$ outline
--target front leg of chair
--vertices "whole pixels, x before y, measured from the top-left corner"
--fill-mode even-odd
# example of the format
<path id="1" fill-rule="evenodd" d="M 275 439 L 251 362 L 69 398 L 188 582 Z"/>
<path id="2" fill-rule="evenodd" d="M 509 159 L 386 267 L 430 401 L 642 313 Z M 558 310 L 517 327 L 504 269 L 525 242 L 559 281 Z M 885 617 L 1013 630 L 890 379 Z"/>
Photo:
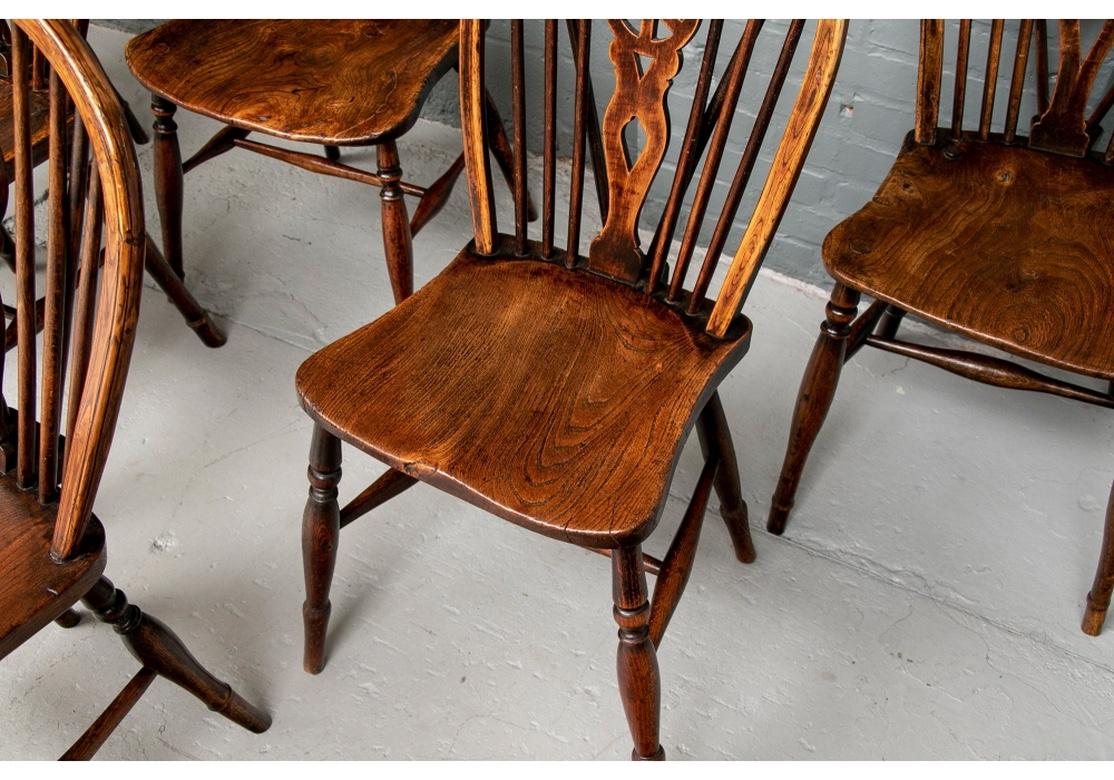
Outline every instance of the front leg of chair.
<path id="1" fill-rule="evenodd" d="M 803 377 L 793 417 L 787 449 L 778 484 L 773 497 L 767 527 L 771 533 L 779 534 L 783 532 L 794 501 L 803 467 L 832 402 L 842 367 L 845 361 L 850 325 L 855 316 L 860 295 L 857 291 L 837 283 L 827 306 L 826 317 Z"/>
<path id="2" fill-rule="evenodd" d="M 256 733 L 262 733 L 271 726 L 270 715 L 245 700 L 228 685 L 211 674 L 196 660 L 180 640 L 169 628 L 153 617 L 146 615 L 106 578 L 102 577 L 89 593 L 82 600 L 94 612 L 98 619 L 111 625 L 124 641 L 132 655 L 146 668 L 182 687 L 204 703 L 209 709 L 220 714 L 244 728 Z"/>
<path id="3" fill-rule="evenodd" d="M 1092 587 L 1087 596 L 1087 602 L 1082 627 L 1083 632 L 1095 637 L 1101 632 L 1114 588 L 1114 487 L 1112 487 L 1108 508 L 1100 557 Z"/>
<path id="4" fill-rule="evenodd" d="M 184 278 L 182 238 L 183 184 L 183 171 L 176 123 L 172 120 L 177 108 L 173 103 L 153 94 L 151 107 L 155 118 L 153 127 L 155 136 L 154 155 L 155 190 L 163 241 L 163 255 L 180 279 Z"/>
<path id="5" fill-rule="evenodd" d="M 720 461 L 715 480 L 715 489 L 720 501 L 720 512 L 731 536 L 736 556 L 740 562 L 749 563 L 755 561 L 756 553 L 749 529 L 748 512 L 746 503 L 742 496 L 737 460 L 727 420 L 717 390 L 703 409 L 697 423 L 697 432 L 705 460 L 715 453 Z"/>
<path id="6" fill-rule="evenodd" d="M 339 160 L 341 156 L 339 147 L 335 145 L 325 145 L 324 148 L 326 158 L 330 161 L 335 162 Z"/>
<path id="7" fill-rule="evenodd" d="M 306 598 L 303 605 L 304 637 L 304 669 L 311 674 L 317 674 L 323 669 L 325 661 L 325 640 L 331 608 L 329 594 L 335 566 L 340 531 L 338 496 L 338 485 L 341 475 L 341 442 L 318 424 L 314 430 L 310 449 L 308 475 L 310 486 L 303 517 L 302 544 Z"/>
<path id="8" fill-rule="evenodd" d="M 634 743 L 633 760 L 663 760 L 665 756 L 659 740 L 660 706 L 660 677 L 655 648 L 649 634 L 650 610 L 641 545 L 616 549 L 612 555 L 614 617 L 619 627 L 618 634 L 617 670 L 620 694 Z"/>
<path id="9" fill-rule="evenodd" d="M 382 232 L 387 265 L 395 301 L 399 303 L 413 292 L 412 239 L 407 211 L 400 185 L 402 173 L 397 148 L 393 140 L 377 145 L 378 175 L 384 180 L 380 191 Z"/>

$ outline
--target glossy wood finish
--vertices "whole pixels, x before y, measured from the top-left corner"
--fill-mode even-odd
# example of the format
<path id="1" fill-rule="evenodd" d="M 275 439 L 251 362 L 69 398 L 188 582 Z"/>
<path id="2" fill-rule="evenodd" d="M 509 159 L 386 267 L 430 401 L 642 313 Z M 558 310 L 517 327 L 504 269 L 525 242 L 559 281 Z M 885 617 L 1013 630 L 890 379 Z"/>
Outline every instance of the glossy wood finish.
<path id="1" fill-rule="evenodd" d="M 151 90 L 154 116 L 156 188 L 165 258 L 181 280 L 183 275 L 182 210 L 184 173 L 236 147 L 314 172 L 380 187 L 380 214 L 387 267 L 396 302 L 412 293 L 413 237 L 443 208 L 464 166 L 458 158 L 433 185 L 424 188 L 405 181 L 395 141 L 412 126 L 431 87 L 457 63 L 458 22 L 450 20 L 174 20 L 133 39 L 127 47 L 127 60 L 137 79 Z M 183 163 L 173 114 L 179 106 L 218 120 L 226 126 Z M 378 169 L 373 174 L 340 162 L 342 147 L 376 145 Z M 501 123 L 495 122 L 491 128 L 494 151 L 510 182 L 512 149 Z M 248 138 L 250 132 L 323 145 L 325 154 L 312 154 Z M 404 194 L 419 196 L 412 220 L 408 217 Z"/>
<path id="2" fill-rule="evenodd" d="M 1028 149 L 966 141 L 941 146 L 907 145 L 870 203 L 834 229 L 824 241 L 824 261 L 834 278 L 869 295 L 1013 353 L 1092 376 L 1114 379 L 1114 273 L 1109 238 L 1114 230 L 1114 216 L 1108 206 L 1114 196 L 1114 169 L 1097 160 L 1064 158 Z"/>
<path id="3" fill-rule="evenodd" d="M 210 706 L 244 727 L 263 730 L 270 718 L 241 699 L 198 664 L 170 631 L 129 604 L 102 575 L 106 559 L 104 529 L 91 513 L 114 430 L 134 338 L 146 253 L 139 171 L 123 108 L 79 29 L 66 21 L 17 21 L 13 37 L 12 121 L 14 160 L 15 230 L 16 410 L 0 400 L 0 447 L 5 475 L 0 476 L 0 658 L 53 620 L 71 628 L 78 622 L 71 608 L 80 598 L 117 631 L 147 670 L 181 684 Z M 30 107 L 35 68 L 40 68 L 49 91 L 45 271 L 45 295 L 36 298 L 34 149 Z M 131 684 L 67 756 L 89 757 L 147 686 Z M 71 135 L 66 126 L 83 128 Z"/>
<path id="4" fill-rule="evenodd" d="M 182 20 L 171 21 L 132 39 L 127 48 L 127 62 L 144 87 L 176 105 L 236 127 L 286 139 L 333 146 L 364 145 L 400 136 L 414 124 L 429 89 L 454 65 L 458 23 L 454 20 L 431 20 L 423 23 L 389 20 Z"/>
<path id="5" fill-rule="evenodd" d="M 616 86 L 597 131 L 590 42 L 600 23 L 569 21 L 568 51 L 562 59 L 559 24 L 546 21 L 542 92 L 533 102 L 547 123 L 542 136 L 542 221 L 537 239 L 528 234 L 523 127 L 531 103 L 522 51 L 526 22 L 511 22 L 511 103 L 514 120 L 513 212 L 501 218 L 492 188 L 493 114 L 485 86 L 485 24 L 471 19 L 460 24 L 461 113 L 474 239 L 444 271 L 389 313 L 312 355 L 298 371 L 297 390 L 316 427 L 310 455 L 310 493 L 303 519 L 305 667 L 320 672 L 340 528 L 420 480 L 536 532 L 603 553 L 612 559 L 619 687 L 638 759 L 664 758 L 659 737 L 661 685 L 655 654 L 694 565 L 704 513 L 714 488 L 739 561 L 754 561 L 734 446 L 715 387 L 748 349 L 751 323 L 738 310 L 790 193 L 829 91 L 846 29 L 842 22 L 819 22 L 799 93 L 783 127 L 771 121 L 805 25 L 795 20 L 780 41 L 781 55 L 765 90 L 733 188 L 726 223 L 732 222 L 766 131 L 781 133 L 772 172 L 762 181 L 756 229 L 732 266 L 733 282 L 717 305 L 704 296 L 718 256 L 704 259 L 692 302 L 683 279 L 663 288 L 665 256 L 689 184 L 706 164 L 681 242 L 693 243 L 707 206 L 761 22 L 749 22 L 729 63 L 730 76 L 709 96 L 722 25 L 710 23 L 698 82 L 667 211 L 647 252 L 639 245 L 639 217 L 649 184 L 671 147 L 667 92 L 698 25 L 684 21 L 610 22 Z M 641 552 L 664 509 L 673 472 L 686 437 L 695 426 L 706 461 L 696 491 L 663 560 Z M 341 440 L 387 463 L 389 471 L 340 510 L 338 499 Z M 573 87 L 568 192 L 557 192 L 556 88 L 560 80 Z M 584 245 L 582 212 L 588 159 L 600 161 L 593 174 L 604 227 Z M 634 148 L 621 137 L 632 121 L 643 129 L 646 143 Z M 556 217 L 559 203 L 570 208 L 562 247 Z M 658 576 L 651 599 L 645 573 Z"/>
<path id="6" fill-rule="evenodd" d="M 898 339 L 898 327 L 907 313 L 1006 352 L 1059 369 L 1109 381 L 1114 379 L 1114 260 L 1110 239 L 1114 226 L 1108 205 L 1114 193 L 1114 173 L 1109 156 L 1092 149 L 1098 124 L 1114 104 L 1114 95 L 1092 96 L 1096 73 L 1114 46 L 1114 22 L 1104 22 L 1087 53 L 1081 50 L 1079 21 L 1061 20 L 1055 89 L 1049 94 L 1048 38 L 1044 21 L 1017 21 L 1018 41 L 1010 62 L 1002 62 L 1006 21 L 990 22 L 977 130 L 965 127 L 962 110 L 973 46 L 971 20 L 960 22 L 951 123 L 939 116 L 945 23 L 926 19 L 922 24 L 916 126 L 871 202 L 835 228 L 824 241 L 823 258 L 837 284 L 801 385 L 782 471 L 772 502 L 767 528 L 777 534 L 784 530 L 806 459 L 831 404 L 843 363 L 865 345 L 934 365 L 957 375 L 1000 387 L 1041 392 L 1114 408 L 1114 398 L 1107 392 L 1041 373 L 1013 361 L 973 351 L 942 348 Z M 1098 633 L 1110 600 L 1114 509 L 1107 520 L 1106 539 L 1084 621 L 1085 632 Z M 1034 36 L 1039 114 L 1031 121 L 1028 135 L 1017 125 Z M 994 116 L 998 82 L 1009 83 L 1005 115 Z M 875 301 L 856 319 L 860 293 Z"/>
<path id="7" fill-rule="evenodd" d="M 103 528 L 96 520 L 90 523 L 78 551 L 63 563 L 56 563 L 49 554 L 57 512 L 57 506 L 42 506 L 33 492 L 20 491 L 10 475 L 0 478 L 0 621 L 0 659 L 61 615 L 96 583 L 106 565 Z"/>
<path id="8" fill-rule="evenodd" d="M 637 291 L 592 275 L 568 273 L 557 264 L 483 258 L 466 251 L 414 296 L 373 323 L 317 352 L 298 369 L 297 387 L 308 413 L 332 432 L 398 470 L 446 490 L 507 519 L 550 536 L 590 546 L 613 547 L 643 540 L 655 527 L 683 439 L 716 384 L 747 350 L 747 334 L 734 341 L 719 341 L 686 327 L 680 314 L 661 304 L 645 304 Z M 515 355 L 515 359 L 477 361 L 480 355 Z"/>

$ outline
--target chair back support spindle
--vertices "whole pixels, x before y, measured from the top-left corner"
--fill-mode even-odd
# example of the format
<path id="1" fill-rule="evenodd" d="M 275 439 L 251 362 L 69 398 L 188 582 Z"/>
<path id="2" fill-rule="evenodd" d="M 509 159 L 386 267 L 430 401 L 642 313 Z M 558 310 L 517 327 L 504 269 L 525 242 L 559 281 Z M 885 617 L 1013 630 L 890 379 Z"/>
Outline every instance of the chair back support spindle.
<path id="1" fill-rule="evenodd" d="M 108 453 L 127 370 L 138 312 L 145 244 L 138 167 L 121 105 L 107 78 L 77 26 L 67 21 L 16 21 L 12 26 L 12 72 L 14 144 L 17 354 L 17 429 L 14 442 L 7 436 L 5 452 L 15 448 L 15 476 L 21 489 L 36 489 L 40 503 L 58 505 L 51 553 L 61 560 L 70 557 L 80 544 Z M 45 296 L 37 303 L 35 272 L 35 213 L 29 103 L 39 73 L 49 93 L 50 127 L 47 180 Z M 36 334 L 42 328 L 42 355 L 36 352 Z"/>
<path id="2" fill-rule="evenodd" d="M 972 44 L 972 20 L 966 19 L 959 22 L 951 117 L 946 138 L 1001 142 L 1076 157 L 1086 156 L 1100 135 L 1100 124 L 1114 105 L 1114 82 L 1100 95 L 1093 94 L 1096 80 L 1114 45 L 1114 21 L 1103 22 L 1088 49 L 1083 52 L 1080 20 L 1060 20 L 1058 24 L 1056 70 L 1050 74 L 1048 23 L 1044 20 L 991 20 L 987 37 L 985 66 L 980 74 L 983 82 L 977 131 L 964 130 L 964 112 Z M 922 20 L 914 141 L 923 144 L 936 143 L 939 132 L 945 24 L 943 20 Z M 1035 60 L 1034 72 L 1037 113 L 1020 135 L 1021 111 L 1031 59 Z M 1003 41 L 1007 25 L 1016 30 L 1017 42 L 1009 65 L 1002 63 Z M 995 117 L 996 97 L 1000 80 L 1009 79 L 1005 116 Z"/>
<path id="3" fill-rule="evenodd" d="M 694 327 L 718 338 L 728 338 L 790 198 L 830 93 L 847 30 L 844 20 L 817 21 L 799 92 L 777 137 L 777 144 L 740 243 L 716 297 L 706 301 L 714 272 L 771 126 L 806 25 L 795 20 L 785 28 L 776 65 L 768 78 L 727 197 L 693 286 L 686 287 L 687 272 L 708 207 L 748 72 L 760 33 L 773 27 L 755 19 L 746 24 L 718 81 L 714 77 L 724 26 L 712 21 L 702 36 L 694 20 L 609 21 L 609 52 L 615 83 L 599 130 L 603 170 L 598 167 L 593 128 L 595 113 L 590 45 L 594 25 L 585 19 L 570 24 L 574 81 L 567 241 L 563 249 L 554 245 L 558 151 L 556 106 L 561 62 L 556 22 L 545 22 L 542 114 L 542 216 L 539 241 L 530 241 L 523 218 L 524 193 L 515 186 L 515 235 L 499 234 L 485 129 L 485 25 L 475 19 L 461 22 L 461 109 L 476 251 L 483 255 L 513 255 L 560 262 L 570 269 L 598 274 L 643 290 L 647 296 L 677 309 Z M 667 199 L 656 224 L 642 225 L 644 205 L 671 147 L 669 87 L 685 63 L 685 49 L 695 41 L 703 41 L 693 98 L 679 142 Z M 525 156 L 530 92 L 524 79 L 522 22 L 512 22 L 510 67 L 516 152 Z M 602 225 L 582 255 L 583 191 L 588 152 L 593 151 L 593 176 L 607 203 L 599 215 Z M 684 225 L 672 279 L 665 285 L 667 258 L 677 225 Z M 647 251 L 641 246 L 640 227 L 654 235 Z M 640 130 L 639 143 L 631 143 L 626 135 L 633 124 Z M 685 203 L 693 179 L 697 182 L 687 214 Z"/>

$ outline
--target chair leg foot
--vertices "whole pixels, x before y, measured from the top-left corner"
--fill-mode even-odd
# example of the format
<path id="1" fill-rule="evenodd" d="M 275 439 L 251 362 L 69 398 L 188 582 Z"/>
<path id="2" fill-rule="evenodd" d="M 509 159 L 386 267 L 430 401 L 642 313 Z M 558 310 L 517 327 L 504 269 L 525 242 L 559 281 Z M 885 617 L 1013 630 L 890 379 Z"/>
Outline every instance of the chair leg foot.
<path id="1" fill-rule="evenodd" d="M 57 625 L 63 628 L 68 629 L 75 627 L 81 623 L 82 619 L 82 614 L 71 608 L 67 610 L 54 621 Z"/>
<path id="2" fill-rule="evenodd" d="M 620 694 L 634 743 L 633 757 L 637 759 L 661 759 L 665 756 L 659 740 L 660 706 L 660 677 L 655 647 L 649 633 L 650 613 L 642 554 L 640 545 L 616 549 L 612 554 L 614 617 L 619 627 L 618 634 L 617 668 Z"/>
<path id="3" fill-rule="evenodd" d="M 802 379 L 791 426 L 786 453 L 778 483 L 772 499 L 767 524 L 768 532 L 780 535 L 784 531 L 794 500 L 805 462 L 822 425 L 832 402 L 845 358 L 851 323 L 854 319 L 861 294 L 837 282 L 827 306 L 826 317 Z"/>
<path id="4" fill-rule="evenodd" d="M 180 686 L 200 700 L 210 709 L 246 729 L 258 734 L 266 731 L 271 725 L 271 716 L 245 700 L 226 683 L 215 677 L 198 662 L 175 634 L 165 625 L 153 617 L 146 615 L 106 578 L 102 577 L 83 600 L 99 619 L 113 626 L 135 658 L 145 667 Z"/>
<path id="5" fill-rule="evenodd" d="M 1098 606 L 1093 602 L 1091 593 L 1087 594 L 1087 604 L 1085 610 L 1081 628 L 1084 633 L 1091 636 L 1099 636 L 1105 621 L 1108 606 L 1102 607 Z"/>
<path id="6" fill-rule="evenodd" d="M 314 429 L 309 458 L 308 476 L 310 484 L 308 497 L 303 516 L 302 535 L 303 561 L 306 597 L 302 607 L 304 630 L 304 670 L 311 674 L 318 674 L 325 666 L 325 642 L 331 607 L 329 593 L 335 567 L 340 527 L 339 521 L 338 486 L 341 475 L 341 449 L 340 440 L 318 425 Z"/>
<path id="7" fill-rule="evenodd" d="M 1082 624 L 1083 633 L 1096 637 L 1101 631 L 1114 589 L 1114 487 L 1113 485 L 1108 506 L 1100 557 L 1091 589 L 1087 596 L 1087 604 Z"/>

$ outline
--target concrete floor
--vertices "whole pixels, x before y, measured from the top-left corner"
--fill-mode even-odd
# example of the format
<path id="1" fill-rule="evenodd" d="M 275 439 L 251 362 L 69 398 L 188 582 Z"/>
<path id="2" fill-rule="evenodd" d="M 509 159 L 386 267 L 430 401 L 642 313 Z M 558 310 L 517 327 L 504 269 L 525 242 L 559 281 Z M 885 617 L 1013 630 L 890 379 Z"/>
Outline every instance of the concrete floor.
<path id="1" fill-rule="evenodd" d="M 105 759 L 394 758 L 624 758 L 630 744 L 616 689 L 608 566 L 599 557 L 525 532 L 421 484 L 344 531 L 335 583 L 330 663 L 318 678 L 301 672 L 299 528 L 310 423 L 294 399 L 293 372 L 311 351 L 386 310 L 390 303 L 373 191 L 236 152 L 189 175 L 186 210 L 187 281 L 229 332 L 226 348 L 204 349 L 161 294 L 147 291 L 122 417 L 97 506 L 110 538 L 109 574 L 136 602 L 174 627 L 200 659 L 274 714 L 273 729 L 257 737 L 227 724 L 170 684 L 159 680 L 100 752 Z M 673 759 L 1110 758 L 1114 723 L 1114 632 L 1094 640 L 1077 628 L 1095 562 L 1111 477 L 1114 422 L 1108 413 L 1068 401 L 991 389 L 873 350 L 850 363 L 784 539 L 760 531 L 778 471 L 796 388 L 823 309 L 820 293 L 764 273 L 748 306 L 757 331 L 752 352 L 722 386 L 756 532 L 757 563 L 738 565 L 713 500 L 692 578 L 659 655 L 663 678 L 662 744 Z M 87 621 L 73 631 L 46 629 L 0 664 L 0 701 L 6 702 L 0 758 L 48 758 L 62 753 L 136 669 L 110 628 Z M 463 188 L 415 244 L 419 284 L 443 267 L 470 230 Z M 430 181 L 459 149 L 455 130 L 421 122 L 400 146 L 415 181 Z M 651 546 L 660 555 L 699 471 L 699 451 L 690 443 L 682 459 L 666 520 Z M 124 94 L 142 112 L 147 103 L 121 63 L 122 34 L 97 30 L 93 39 Z M 349 453 L 341 499 L 361 488 L 382 469 L 368 458 Z M 182 114 L 183 146 L 192 151 L 213 131 L 212 122 Z M 149 176 L 150 148 L 140 158 Z"/>

